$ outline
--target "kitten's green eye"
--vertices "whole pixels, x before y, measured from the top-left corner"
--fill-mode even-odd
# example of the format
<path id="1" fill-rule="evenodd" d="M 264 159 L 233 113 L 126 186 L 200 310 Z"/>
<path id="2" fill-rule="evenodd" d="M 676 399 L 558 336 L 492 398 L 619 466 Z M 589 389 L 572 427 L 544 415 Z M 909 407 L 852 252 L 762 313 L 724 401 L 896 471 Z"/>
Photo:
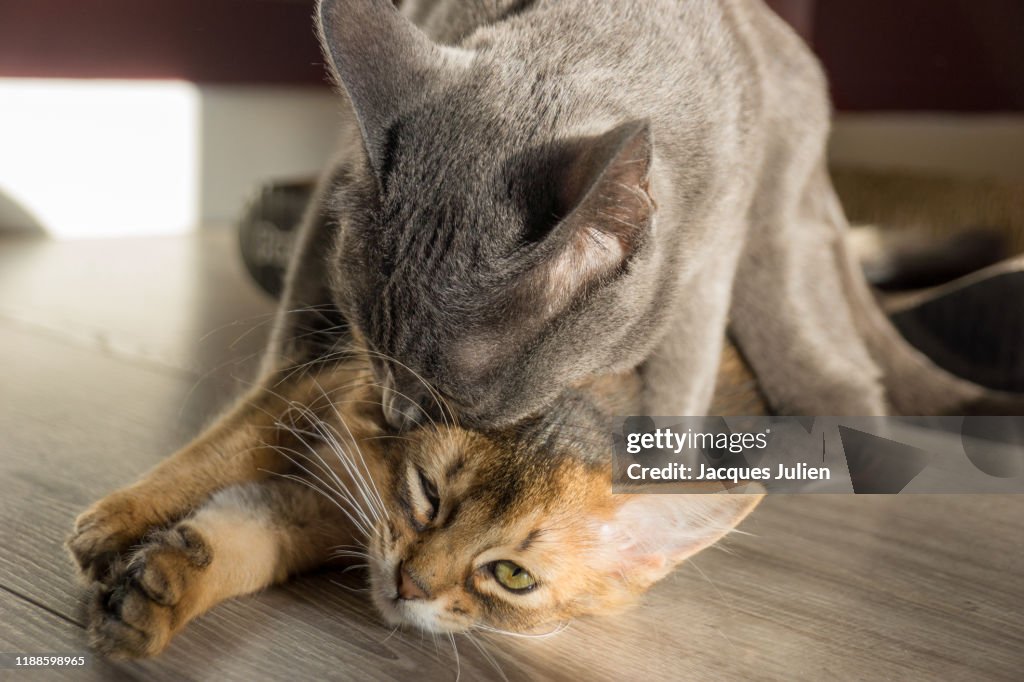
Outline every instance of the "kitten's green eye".
<path id="1" fill-rule="evenodd" d="M 503 560 L 492 563 L 492 572 L 497 582 L 507 589 L 514 592 L 526 592 L 533 589 L 536 585 L 536 581 L 533 576 L 524 569 L 511 561 Z"/>

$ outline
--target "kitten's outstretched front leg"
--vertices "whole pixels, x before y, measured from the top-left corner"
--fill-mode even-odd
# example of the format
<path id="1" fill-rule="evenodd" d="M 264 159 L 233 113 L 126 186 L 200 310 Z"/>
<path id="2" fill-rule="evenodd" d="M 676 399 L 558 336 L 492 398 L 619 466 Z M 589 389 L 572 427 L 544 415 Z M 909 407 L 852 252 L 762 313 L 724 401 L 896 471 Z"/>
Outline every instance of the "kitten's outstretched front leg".
<path id="1" fill-rule="evenodd" d="M 281 426 L 280 421 L 297 405 L 324 404 L 324 381 L 329 387 L 354 378 L 351 372 L 335 371 L 324 377 L 310 377 L 275 388 L 259 387 L 239 401 L 235 408 L 194 441 L 158 465 L 138 482 L 104 497 L 78 517 L 67 546 L 86 580 L 105 580 L 114 561 L 152 529 L 165 527 L 191 512 L 217 491 L 227 486 L 263 479 L 274 473 L 281 473 L 293 467 L 291 461 L 281 454 L 281 448 L 304 448 L 291 429 Z"/>
<path id="2" fill-rule="evenodd" d="M 301 484 L 280 480 L 229 487 L 215 494 L 204 506 L 169 529 L 155 532 L 126 560 L 114 564 L 109 584 L 96 587 L 89 614 L 89 633 L 98 652 L 115 657 L 138 657 L 158 654 L 189 621 L 225 599 L 251 593 L 326 562 L 335 546 L 351 542 L 352 528 L 331 499 Z"/>

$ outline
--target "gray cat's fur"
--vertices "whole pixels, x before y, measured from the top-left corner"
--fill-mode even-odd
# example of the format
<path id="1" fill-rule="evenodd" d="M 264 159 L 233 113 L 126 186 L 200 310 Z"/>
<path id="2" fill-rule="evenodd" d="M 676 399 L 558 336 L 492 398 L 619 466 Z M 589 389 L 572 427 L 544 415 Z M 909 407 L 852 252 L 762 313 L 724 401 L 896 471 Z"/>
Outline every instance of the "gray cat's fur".
<path id="1" fill-rule="evenodd" d="M 823 73 L 800 39 L 759 0 L 664 0 L 406 1 L 400 13 L 384 0 L 324 0 L 319 7 L 321 37 L 329 62 L 350 105 L 345 111 L 346 142 L 306 224 L 302 247 L 292 266 L 285 309 L 333 301 L 373 349 L 398 361 L 379 365 L 391 422 L 408 422 L 404 395 L 429 412 L 434 402 L 415 375 L 422 375 L 447 397 L 465 424 L 482 428 L 507 424 L 543 409 L 563 389 L 590 374 L 641 366 L 648 414 L 703 414 L 708 407 L 727 324 L 776 413 L 826 415 L 955 412 L 983 398 L 1003 409 L 1019 409 L 1012 396 L 998 396 L 941 371 L 902 340 L 881 313 L 842 241 L 846 224 L 824 164 L 830 113 Z M 280 325 L 278 344 L 287 343 L 286 325 Z"/>

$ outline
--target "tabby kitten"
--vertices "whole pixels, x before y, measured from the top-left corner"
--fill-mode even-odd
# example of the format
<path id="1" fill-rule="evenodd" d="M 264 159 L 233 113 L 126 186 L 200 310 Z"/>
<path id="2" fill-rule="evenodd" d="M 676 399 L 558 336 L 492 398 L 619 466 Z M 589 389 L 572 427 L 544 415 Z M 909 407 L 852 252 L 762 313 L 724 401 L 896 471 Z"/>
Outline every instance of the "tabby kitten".
<path id="1" fill-rule="evenodd" d="M 582 615 L 606 613 L 624 605 L 669 573 L 678 563 L 724 536 L 758 503 L 759 494 L 611 495 L 607 417 L 635 406 L 638 382 L 633 373 L 594 381 L 557 398 L 548 415 L 507 430 L 486 434 L 443 424 L 418 427 L 400 439 L 385 439 L 380 398 L 364 358 L 351 358 L 269 392 L 260 390 L 196 441 L 155 468 L 139 482 L 103 498 L 80 516 L 68 545 L 85 578 L 94 582 L 88 629 L 97 650 L 112 657 L 156 655 L 191 620 L 224 599 L 257 591 L 302 571 L 355 558 L 368 564 L 372 600 L 387 622 L 435 632 L 457 632 L 478 629 L 523 632 L 551 626 Z"/>

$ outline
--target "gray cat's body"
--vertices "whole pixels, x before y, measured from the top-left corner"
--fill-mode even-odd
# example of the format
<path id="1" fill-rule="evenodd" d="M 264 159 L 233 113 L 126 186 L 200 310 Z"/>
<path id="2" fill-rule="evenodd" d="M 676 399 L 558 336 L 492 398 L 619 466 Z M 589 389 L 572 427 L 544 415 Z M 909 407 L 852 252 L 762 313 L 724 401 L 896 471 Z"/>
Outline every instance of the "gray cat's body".
<path id="1" fill-rule="evenodd" d="M 402 10 L 423 32 L 381 0 L 329 0 L 320 6 L 324 50 L 348 99 L 346 144 L 304 229 L 303 246 L 293 263 L 285 310 L 332 302 L 383 358 L 377 373 L 388 389 L 386 413 L 395 425 L 409 421 L 406 397 L 429 414 L 437 403 L 419 379 L 426 378 L 470 426 L 505 425 L 538 411 L 566 387 L 592 374 L 641 366 L 648 414 L 703 414 L 708 409 L 727 325 L 752 367 L 774 411 L 793 414 L 931 413 L 961 409 L 986 393 L 939 370 L 901 340 L 885 319 L 843 247 L 844 218 L 824 166 L 830 110 L 821 69 L 799 38 L 758 0 L 648 0 L 627 3 L 580 0 L 405 2 Z M 276 345 L 288 347 L 288 324 L 281 324 Z"/>

